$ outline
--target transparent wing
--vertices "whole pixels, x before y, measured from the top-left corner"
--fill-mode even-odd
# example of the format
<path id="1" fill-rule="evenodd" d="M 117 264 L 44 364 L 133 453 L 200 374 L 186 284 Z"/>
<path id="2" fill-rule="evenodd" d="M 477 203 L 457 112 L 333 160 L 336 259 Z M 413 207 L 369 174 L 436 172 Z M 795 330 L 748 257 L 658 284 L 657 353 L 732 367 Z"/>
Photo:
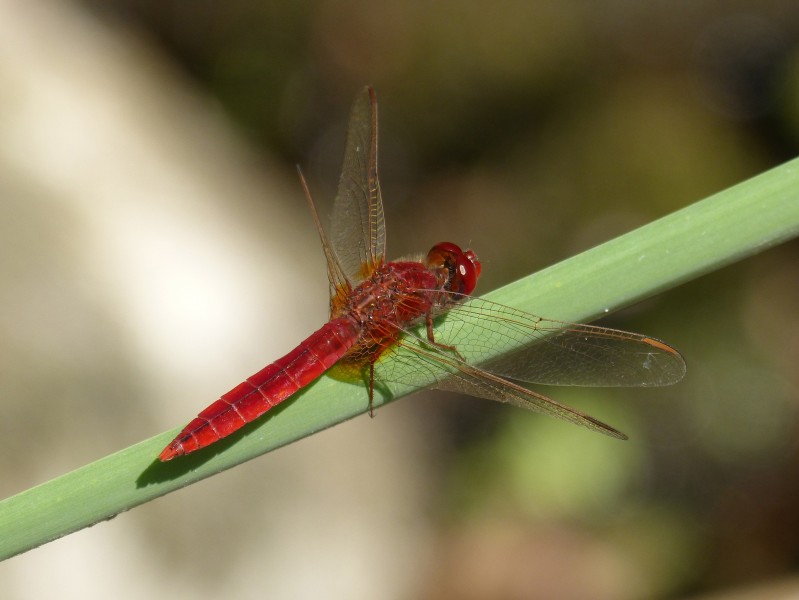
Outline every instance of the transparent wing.
<path id="1" fill-rule="evenodd" d="M 331 243 L 343 271 L 351 283 L 355 284 L 367 276 L 383 262 L 385 253 L 385 225 L 378 173 L 377 106 L 374 89 L 369 85 L 356 97 L 350 115 L 344 160 L 332 217 Z"/>
<path id="2" fill-rule="evenodd" d="M 435 344 L 413 331 L 404 331 L 399 343 L 385 352 L 375 365 L 375 380 L 382 382 L 414 386 L 425 385 L 507 403 L 546 414 L 616 438 L 627 439 L 624 434 L 595 418 L 507 380 L 503 376 L 524 381 L 555 385 L 610 386 L 660 386 L 675 383 L 684 377 L 686 366 L 679 353 L 661 341 L 642 335 L 605 328 L 544 319 L 507 306 L 475 298 L 468 298 L 468 302 L 441 309 L 434 332 Z M 463 302 L 467 297 L 450 294 L 449 302 Z"/>
<path id="3" fill-rule="evenodd" d="M 397 346 L 390 349 L 375 366 L 375 379 L 381 382 L 413 385 L 422 380 L 436 388 L 507 403 L 522 408 L 549 415 L 618 439 L 628 439 L 625 434 L 589 415 L 467 363 L 448 351 L 432 346 L 425 340 L 408 331 Z"/>
<path id="4" fill-rule="evenodd" d="M 442 310 L 435 333 L 437 343 L 454 347 L 467 363 L 477 365 L 487 371 L 522 381 L 551 385 L 607 387 L 651 387 L 668 385 L 681 381 L 686 371 L 685 363 L 678 351 L 659 340 L 644 335 L 590 325 L 569 323 L 543 318 L 487 300 L 451 295 L 451 302 L 467 301 Z"/>
<path id="5" fill-rule="evenodd" d="M 305 194 L 320 240 L 321 245 L 325 256 L 330 287 L 329 291 L 331 300 L 330 305 L 332 315 L 336 308 L 338 297 L 345 297 L 351 292 L 352 286 L 328 240 L 318 215 L 306 181 L 299 166 L 297 168 L 301 184 Z"/>

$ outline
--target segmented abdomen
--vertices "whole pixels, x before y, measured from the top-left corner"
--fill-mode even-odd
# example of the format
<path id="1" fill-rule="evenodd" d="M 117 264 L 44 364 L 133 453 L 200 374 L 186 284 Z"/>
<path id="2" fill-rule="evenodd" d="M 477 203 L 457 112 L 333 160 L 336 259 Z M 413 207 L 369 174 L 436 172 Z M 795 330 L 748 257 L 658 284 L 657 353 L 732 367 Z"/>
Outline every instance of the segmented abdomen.
<path id="1" fill-rule="evenodd" d="M 360 331 L 356 320 L 348 315 L 330 321 L 286 355 L 255 374 L 225 394 L 218 400 L 199 413 L 161 453 L 159 459 L 163 461 L 198 450 L 227 436 L 249 422 L 257 418 L 319 377 L 339 360 L 357 342 Z"/>

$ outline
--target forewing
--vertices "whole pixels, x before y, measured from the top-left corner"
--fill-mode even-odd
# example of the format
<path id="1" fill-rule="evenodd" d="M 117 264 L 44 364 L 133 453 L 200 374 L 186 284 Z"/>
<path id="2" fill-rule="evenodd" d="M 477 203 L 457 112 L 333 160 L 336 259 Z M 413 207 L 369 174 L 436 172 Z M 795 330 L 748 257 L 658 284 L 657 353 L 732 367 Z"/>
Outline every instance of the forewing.
<path id="1" fill-rule="evenodd" d="M 341 267 L 351 283 L 358 283 L 383 263 L 385 251 L 385 225 L 378 173 L 377 105 L 374 89 L 368 85 L 356 98 L 351 111 L 343 165 L 333 212 L 331 241 Z"/>
<path id="2" fill-rule="evenodd" d="M 441 314 L 435 331 L 436 343 L 455 347 L 466 362 L 496 374 L 527 382 L 551 385 L 610 387 L 651 387 L 669 385 L 680 381 L 686 372 L 685 362 L 677 351 L 659 340 L 639 334 L 595 326 L 562 322 L 540 317 L 500 304 L 481 299 L 457 297 L 452 295 L 450 304 L 465 300 L 463 304 L 456 304 Z"/>

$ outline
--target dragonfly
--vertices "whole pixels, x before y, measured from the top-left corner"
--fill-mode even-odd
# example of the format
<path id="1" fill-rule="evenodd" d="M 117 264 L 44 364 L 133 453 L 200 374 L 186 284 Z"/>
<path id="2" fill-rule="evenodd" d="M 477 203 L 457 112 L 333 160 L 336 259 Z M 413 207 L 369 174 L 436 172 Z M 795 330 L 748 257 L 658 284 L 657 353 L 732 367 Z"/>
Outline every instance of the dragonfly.
<path id="1" fill-rule="evenodd" d="M 568 323 L 536 316 L 508 306 L 471 296 L 483 268 L 475 253 L 448 241 L 434 245 L 427 255 L 387 261 L 385 224 L 378 170 L 377 100 L 371 85 L 358 94 L 351 109 L 342 171 L 333 208 L 331 236 L 325 234 L 302 172 L 297 169 L 325 255 L 330 289 L 330 320 L 293 350 L 242 382 L 199 413 L 160 454 L 159 459 L 164 462 L 214 444 L 288 399 L 327 372 L 346 379 L 363 381 L 368 390 L 368 410 L 373 415 L 375 390 L 390 389 L 391 384 L 432 387 L 485 398 L 544 413 L 618 439 L 627 439 L 627 435 L 596 418 L 525 387 L 520 382 L 555 385 L 655 387 L 680 382 L 687 369 L 679 351 L 653 337 L 590 325 Z"/>

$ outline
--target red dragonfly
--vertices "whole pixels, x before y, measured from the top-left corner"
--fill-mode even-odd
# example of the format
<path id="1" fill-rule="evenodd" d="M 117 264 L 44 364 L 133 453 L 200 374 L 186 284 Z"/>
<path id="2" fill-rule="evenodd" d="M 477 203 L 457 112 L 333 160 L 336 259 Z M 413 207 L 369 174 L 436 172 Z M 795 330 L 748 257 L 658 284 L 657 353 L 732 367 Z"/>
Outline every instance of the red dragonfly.
<path id="1" fill-rule="evenodd" d="M 385 262 L 385 226 L 377 166 L 377 104 L 374 90 L 368 86 L 357 96 L 351 112 L 343 168 L 334 205 L 332 238 L 325 236 L 302 173 L 300 177 L 326 256 L 331 295 L 330 321 L 288 353 L 229 391 L 194 418 L 158 456 L 162 462 L 192 452 L 222 439 L 273 408 L 333 368 L 346 377 L 363 379 L 368 385 L 369 409 L 372 414 L 375 387 L 393 383 L 418 386 L 421 381 L 438 388 L 490 399 L 545 413 L 619 439 L 627 439 L 623 433 L 592 417 L 506 379 L 556 385 L 603 386 L 661 386 L 676 383 L 684 376 L 686 365 L 677 350 L 652 337 L 600 327 L 549 320 L 485 300 L 470 297 L 482 269 L 475 253 L 448 242 L 436 244 L 426 256 Z"/>

